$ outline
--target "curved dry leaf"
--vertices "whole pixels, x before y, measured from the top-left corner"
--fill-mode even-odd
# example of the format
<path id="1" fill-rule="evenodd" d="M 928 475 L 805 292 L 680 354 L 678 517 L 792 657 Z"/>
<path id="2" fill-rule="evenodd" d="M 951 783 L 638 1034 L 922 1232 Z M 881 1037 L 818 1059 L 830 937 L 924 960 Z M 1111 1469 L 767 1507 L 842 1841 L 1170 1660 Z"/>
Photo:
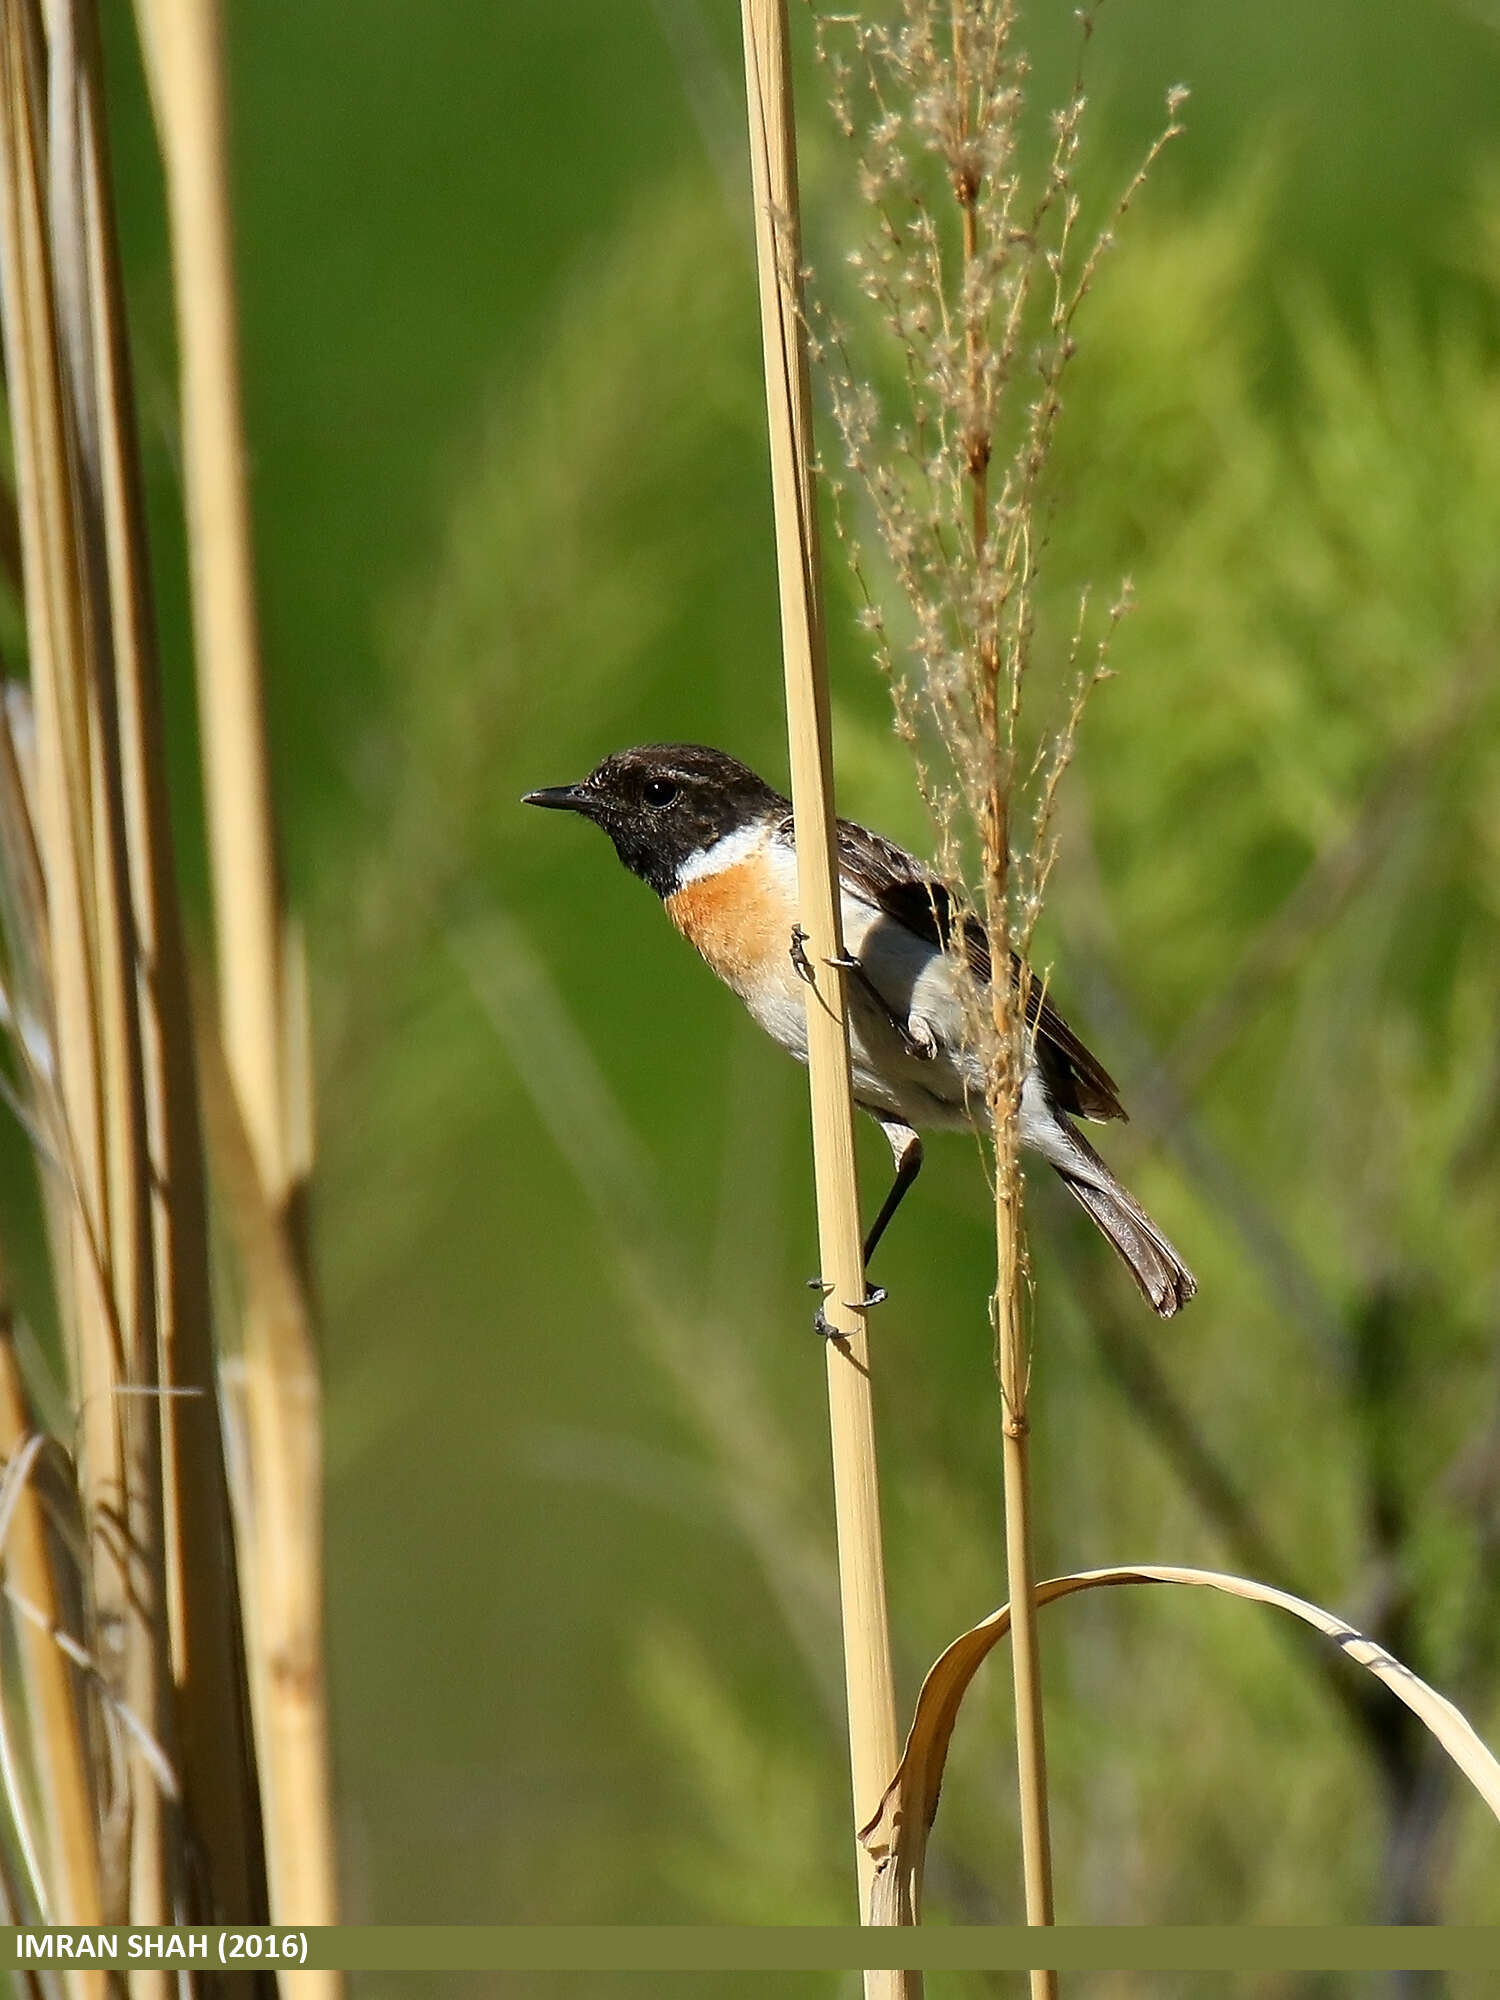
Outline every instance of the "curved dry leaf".
<path id="1" fill-rule="evenodd" d="M 919 1904 L 928 1833 L 934 1821 L 949 1743 L 964 1695 L 979 1666 L 1011 1627 L 1008 1604 L 951 1644 L 933 1665 L 923 1684 L 901 1761 L 876 1813 L 860 1834 L 876 1865 L 871 1922 L 895 1923 L 899 1909 L 911 1912 L 904 1921 L 913 1921 Z M 1455 1706 L 1387 1651 L 1331 1613 L 1292 1594 L 1237 1575 L 1175 1566 L 1145 1564 L 1081 1572 L 1038 1583 L 1036 1595 L 1039 1606 L 1086 1589 L 1157 1583 L 1204 1587 L 1285 1610 L 1334 1640 L 1343 1653 L 1378 1677 L 1424 1724 L 1500 1819 L 1500 1763 Z"/>

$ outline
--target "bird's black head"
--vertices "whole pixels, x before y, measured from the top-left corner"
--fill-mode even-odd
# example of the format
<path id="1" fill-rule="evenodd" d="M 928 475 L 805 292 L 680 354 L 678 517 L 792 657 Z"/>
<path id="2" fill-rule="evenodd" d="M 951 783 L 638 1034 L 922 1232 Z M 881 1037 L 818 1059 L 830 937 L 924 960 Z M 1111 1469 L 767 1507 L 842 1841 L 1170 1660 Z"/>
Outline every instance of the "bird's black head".
<path id="1" fill-rule="evenodd" d="M 523 803 L 577 812 L 592 820 L 609 835 L 622 862 L 665 898 L 677 888 L 681 865 L 730 832 L 789 812 L 789 803 L 742 763 L 721 751 L 697 744 L 644 745 L 609 756 L 578 784 L 528 793 Z"/>

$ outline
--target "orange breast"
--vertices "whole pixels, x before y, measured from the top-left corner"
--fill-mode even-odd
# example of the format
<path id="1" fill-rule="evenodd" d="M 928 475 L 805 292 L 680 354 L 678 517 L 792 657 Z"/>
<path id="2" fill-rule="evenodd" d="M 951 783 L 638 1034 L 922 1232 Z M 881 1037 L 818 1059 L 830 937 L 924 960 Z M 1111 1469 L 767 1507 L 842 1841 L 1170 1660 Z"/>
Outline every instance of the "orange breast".
<path id="1" fill-rule="evenodd" d="M 760 855 L 755 855 L 692 883 L 664 900 L 671 920 L 719 977 L 743 997 L 772 980 L 780 981 L 790 962 L 791 930 L 796 918 L 794 902 Z"/>

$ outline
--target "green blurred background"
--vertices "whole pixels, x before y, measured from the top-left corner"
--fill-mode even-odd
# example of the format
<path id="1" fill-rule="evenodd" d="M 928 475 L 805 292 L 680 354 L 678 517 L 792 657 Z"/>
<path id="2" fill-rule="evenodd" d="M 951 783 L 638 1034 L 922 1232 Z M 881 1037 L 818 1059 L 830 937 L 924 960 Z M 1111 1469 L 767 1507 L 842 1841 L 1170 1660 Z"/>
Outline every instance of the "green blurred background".
<path id="1" fill-rule="evenodd" d="M 814 1267 L 803 1077 L 742 1018 L 588 828 L 520 810 L 517 796 L 640 739 L 704 739 L 785 778 L 735 9 L 725 0 L 378 0 L 240 5 L 228 9 L 248 416 L 279 809 L 314 972 L 321 1148 L 316 1231 L 326 1326 L 331 1644 L 348 1915 L 361 1921 L 839 1922 L 852 1914 L 821 1358 L 801 1282 Z M 1135 1559 L 1258 1568 L 1384 1638 L 1495 1734 L 1500 1676 L 1500 1007 L 1500 722 L 1493 691 L 1500 603 L 1500 8 L 1383 0 L 1110 0 L 1091 50 L 1085 187 L 1117 187 L 1159 126 L 1166 87 L 1189 83 L 1188 134 L 1156 173 L 1086 314 L 1059 450 L 1041 669 L 1060 656 L 1080 583 L 1137 592 L 1071 781 L 1045 939 L 1055 993 L 1119 1078 L 1137 1117 L 1107 1148 L 1197 1267 L 1202 1295 L 1182 1321 L 1157 1326 L 1097 1244 L 1035 1186 L 1037 1461 L 1045 1571 Z M 1500 1839 L 1381 1698 L 1253 1609 L 1194 1594 L 1125 1592 L 1059 1607 L 1045 1624 L 1060 1917 L 1095 1922 L 1489 1921 L 1500 1914 Z M 942 1140 L 884 1256 L 877 1387 L 900 1707 L 940 1647 L 1004 1596 L 985 1182 L 972 1144 Z M 199 898 L 168 272 L 148 114 L 122 9 L 111 20 L 116 152 L 160 566 L 186 870 Z M 932 1921 L 1014 1921 L 1019 1899 L 1006 1674 L 996 1662 L 962 1717 L 928 1877 Z M 920 844 L 924 818 L 836 564 L 830 567 L 841 807 Z M 810 63 L 802 76 L 810 250 L 832 287 L 859 223 Z M 1072 11 L 1036 5 L 1026 31 L 1044 104 L 1072 73 Z M 1227 1992 L 1229 1980 L 1078 1980 L 1079 1994 Z M 1246 1995 L 1385 1991 L 1311 1976 L 1237 1983 Z M 870 1134 L 866 1201 L 887 1169 Z"/>

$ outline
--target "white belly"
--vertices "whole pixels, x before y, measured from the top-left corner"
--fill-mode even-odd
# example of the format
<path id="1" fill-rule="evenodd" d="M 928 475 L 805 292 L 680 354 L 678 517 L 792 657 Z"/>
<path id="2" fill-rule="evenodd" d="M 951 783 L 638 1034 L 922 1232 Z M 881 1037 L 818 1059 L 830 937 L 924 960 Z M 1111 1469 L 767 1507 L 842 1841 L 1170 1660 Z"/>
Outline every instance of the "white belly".
<path id="1" fill-rule="evenodd" d="M 863 976 L 846 979 L 852 1069 L 856 1099 L 864 1109 L 924 1128 L 967 1125 L 975 1111 L 983 1118 L 982 1066 L 964 1047 L 962 1007 L 953 970 L 944 953 L 866 903 L 845 893 L 841 901 L 845 948 L 860 960 Z M 810 992 L 791 963 L 789 934 L 784 976 L 738 988 L 753 1018 L 800 1062 L 807 1058 L 806 1007 Z M 906 1023 L 912 1040 L 937 1049 L 931 1058 L 913 1052 L 891 1018 Z M 783 866 L 795 868 L 788 851 Z"/>
<path id="2" fill-rule="evenodd" d="M 966 1042 L 962 1002 L 954 967 L 944 952 L 846 890 L 841 898 L 845 948 L 860 961 L 861 973 L 845 978 L 855 1099 L 867 1111 L 922 1130 L 985 1123 L 983 1067 Z M 768 839 L 753 844 L 738 840 L 723 869 L 700 867 L 691 878 L 703 889 L 728 882 L 730 870 L 754 854 L 772 871 L 751 926 L 737 904 L 733 925 L 718 926 L 706 906 L 689 914 L 676 897 L 667 906 L 721 978 L 739 994 L 756 1023 L 800 1062 L 807 1059 L 806 1009 L 811 993 L 792 962 L 791 947 L 797 900 L 794 853 L 785 843 Z M 1021 1111 L 1021 1142 L 1046 1154 L 1057 1123 L 1034 1065 L 1027 1067 Z"/>

